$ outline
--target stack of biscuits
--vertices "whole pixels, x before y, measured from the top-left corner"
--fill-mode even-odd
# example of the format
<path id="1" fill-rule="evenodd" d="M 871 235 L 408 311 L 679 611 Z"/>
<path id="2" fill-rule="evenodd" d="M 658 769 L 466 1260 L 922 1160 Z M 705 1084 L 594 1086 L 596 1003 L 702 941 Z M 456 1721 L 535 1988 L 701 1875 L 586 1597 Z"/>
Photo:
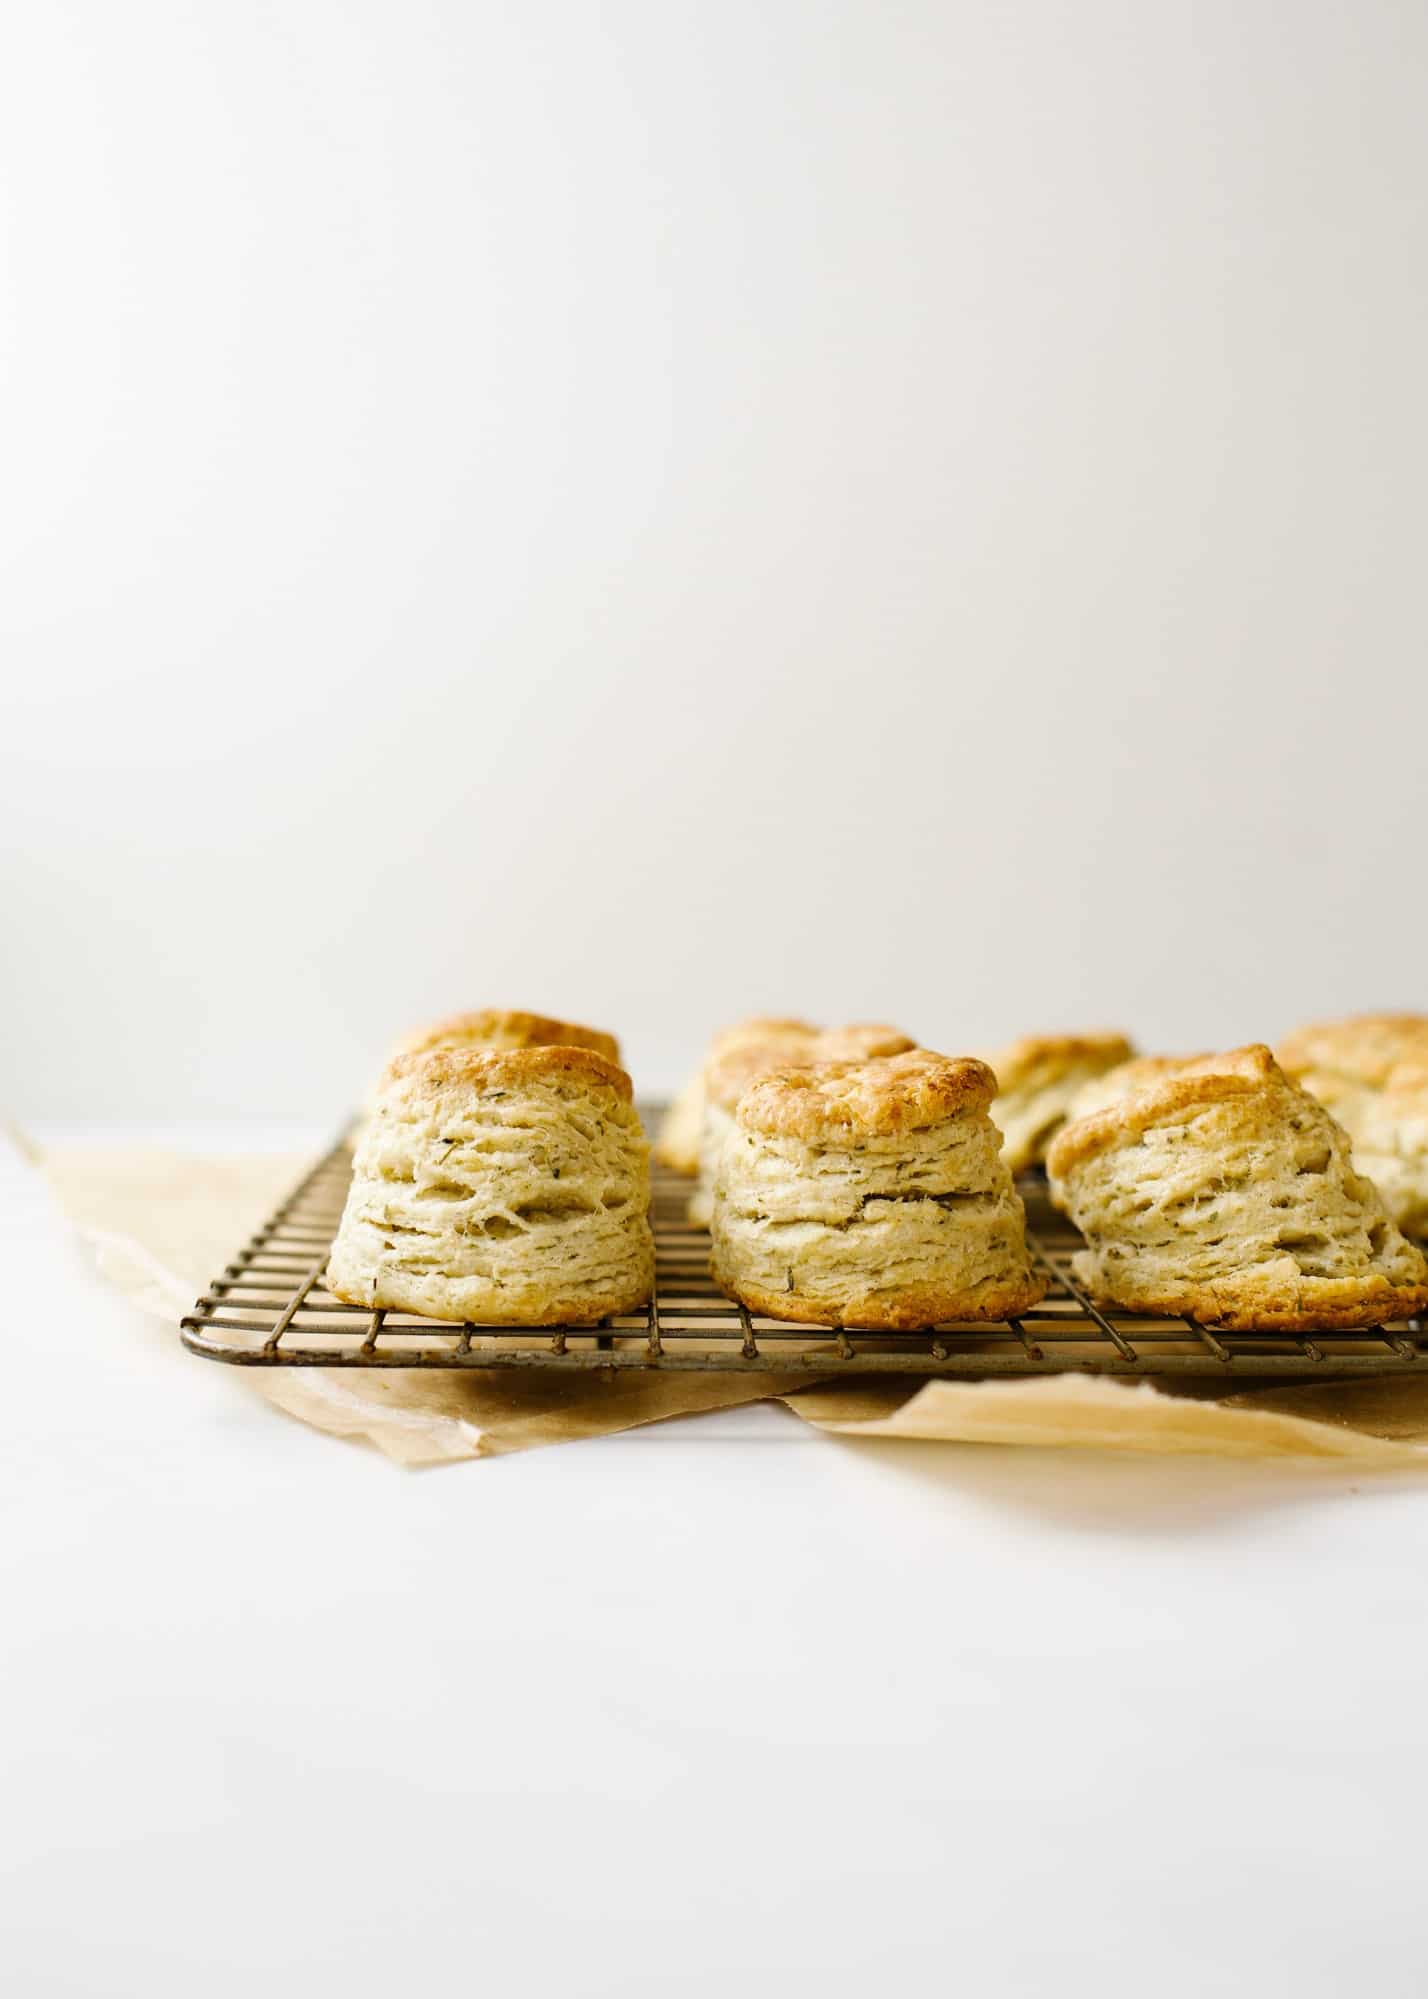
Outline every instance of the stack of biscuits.
<path id="1" fill-rule="evenodd" d="M 693 1179 L 689 1219 L 710 1231 L 714 1280 L 752 1312 L 801 1323 L 897 1331 L 1016 1318 L 1045 1294 L 1015 1175 L 1044 1171 L 1048 1193 L 1085 1238 L 1073 1269 L 1094 1300 L 1133 1314 L 1189 1316 L 1208 1326 L 1302 1332 L 1392 1323 L 1428 1309 L 1428 1264 L 1413 1238 L 1428 1239 L 1428 1015 L 1378 1014 L 1303 1028 L 1272 1051 L 1258 1043 L 1221 1054 L 1143 1055 L 1118 1031 L 1025 1036 L 984 1059 L 937 1054 L 891 1025 L 818 1026 L 802 1018 L 756 1015 L 720 1032 L 666 1116 L 653 1150 L 664 1167 Z M 588 1326 L 648 1302 L 655 1277 L 648 1148 L 614 1035 L 542 1014 L 489 1009 L 455 1015 L 403 1039 L 369 1093 L 327 1283 L 349 1303 L 484 1326 Z"/>

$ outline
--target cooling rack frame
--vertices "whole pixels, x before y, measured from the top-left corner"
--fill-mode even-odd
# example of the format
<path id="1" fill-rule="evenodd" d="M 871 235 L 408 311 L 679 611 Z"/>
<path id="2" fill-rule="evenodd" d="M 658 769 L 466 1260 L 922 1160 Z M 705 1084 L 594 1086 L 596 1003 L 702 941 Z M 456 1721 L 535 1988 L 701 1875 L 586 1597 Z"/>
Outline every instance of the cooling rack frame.
<path id="1" fill-rule="evenodd" d="M 1022 1182 L 1031 1251 L 1049 1280 L 1043 1303 L 1003 1325 L 945 1325 L 914 1335 L 794 1325 L 752 1314 L 719 1293 L 707 1273 L 708 1234 L 684 1218 L 690 1182 L 656 1165 L 652 1217 L 657 1249 L 656 1293 L 650 1306 L 588 1327 L 519 1329 L 463 1325 L 344 1305 L 325 1292 L 321 1281 L 350 1176 L 351 1152 L 345 1135 L 317 1162 L 179 1322 L 184 1345 L 205 1358 L 245 1367 L 537 1368 L 563 1372 L 636 1370 L 1000 1377 L 1076 1372 L 1137 1377 L 1191 1376 L 1279 1381 L 1428 1372 L 1428 1330 L 1419 1319 L 1400 1326 L 1313 1336 L 1215 1332 L 1189 1319 L 1152 1319 L 1096 1306 L 1073 1281 L 1068 1264 L 1080 1238 L 1047 1201 L 1044 1181 L 1032 1175 Z M 647 1128 L 659 1107 L 645 1107 Z"/>

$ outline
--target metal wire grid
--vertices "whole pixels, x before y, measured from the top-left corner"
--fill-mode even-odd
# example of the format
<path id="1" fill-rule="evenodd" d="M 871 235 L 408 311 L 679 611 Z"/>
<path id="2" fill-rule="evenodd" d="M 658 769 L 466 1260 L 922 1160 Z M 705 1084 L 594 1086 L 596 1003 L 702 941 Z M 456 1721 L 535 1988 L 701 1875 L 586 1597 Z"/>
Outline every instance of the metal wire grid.
<path id="1" fill-rule="evenodd" d="M 1080 1241 L 1033 1178 L 1022 1184 L 1032 1253 L 1048 1278 L 1048 1295 L 1038 1307 L 1002 1325 L 946 1325 L 918 1334 L 831 1330 L 754 1316 L 719 1293 L 708 1274 L 708 1236 L 684 1218 L 690 1182 L 656 1168 L 653 1218 L 657 1252 L 656 1296 L 650 1306 L 590 1328 L 517 1329 L 463 1325 L 347 1305 L 332 1297 L 323 1284 L 327 1256 L 349 1185 L 352 1153 L 340 1142 L 307 1175 L 180 1322 L 184 1345 L 206 1357 L 246 1366 L 457 1368 L 637 1369 L 999 1376 L 1077 1371 L 1121 1375 L 1190 1375 L 1298 1378 L 1411 1372 L 1428 1368 L 1428 1328 L 1415 1319 L 1402 1327 L 1296 1338 L 1282 1333 L 1218 1335 L 1188 1319 L 1148 1319 L 1096 1307 L 1073 1281 L 1068 1263 Z"/>

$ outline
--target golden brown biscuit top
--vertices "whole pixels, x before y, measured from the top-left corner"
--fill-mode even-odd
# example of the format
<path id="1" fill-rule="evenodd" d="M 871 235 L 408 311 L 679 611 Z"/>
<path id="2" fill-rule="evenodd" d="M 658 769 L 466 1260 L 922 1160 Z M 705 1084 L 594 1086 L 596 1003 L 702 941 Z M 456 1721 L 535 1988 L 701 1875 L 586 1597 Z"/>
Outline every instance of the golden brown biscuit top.
<path id="1" fill-rule="evenodd" d="M 1135 1052 L 1132 1042 L 1122 1033 L 1093 1031 L 1079 1034 L 1029 1035 L 1021 1037 L 984 1057 L 997 1076 L 999 1092 L 1005 1093 L 1017 1088 L 1037 1069 L 1049 1065 L 1059 1070 L 1090 1064 L 1102 1069 L 1108 1069 L 1131 1058 Z"/>
<path id="2" fill-rule="evenodd" d="M 570 1046 L 591 1049 L 618 1065 L 621 1055 L 616 1037 L 591 1027 L 520 1010 L 483 1009 L 456 1014 L 410 1035 L 399 1045 L 398 1055 L 418 1053 L 444 1047 L 481 1047 L 509 1049 L 543 1046 Z"/>
<path id="3" fill-rule="evenodd" d="M 1070 1169 L 1116 1144 L 1133 1141 L 1154 1125 L 1178 1120 L 1185 1113 L 1205 1105 L 1247 1095 L 1283 1091 L 1302 1098 L 1264 1044 L 1250 1044 L 1238 1049 L 1186 1062 L 1164 1078 L 1084 1118 L 1066 1125 L 1052 1142 L 1047 1155 L 1047 1172 L 1053 1179 L 1064 1178 Z"/>
<path id="4" fill-rule="evenodd" d="M 1083 1087 L 1088 1090 L 1115 1087 L 1120 1097 L 1135 1094 L 1163 1079 L 1177 1074 L 1195 1064 L 1213 1059 L 1211 1055 L 1203 1052 L 1185 1056 L 1150 1055 L 1135 1057 L 1116 1065 Z"/>
<path id="5" fill-rule="evenodd" d="M 709 1060 L 744 1043 L 750 1043 L 778 1035 L 813 1036 L 820 1031 L 815 1024 L 802 1019 L 770 1016 L 752 1016 L 718 1030 L 711 1038 L 708 1052 Z"/>
<path id="6" fill-rule="evenodd" d="M 723 1110 L 732 1111 L 750 1084 L 760 1075 L 795 1064 L 862 1060 L 881 1055 L 890 1055 L 911 1049 L 915 1044 L 898 1029 L 879 1024 L 855 1024 L 841 1029 L 813 1030 L 790 1023 L 729 1047 L 710 1062 L 705 1073 L 707 1101 Z"/>
<path id="7" fill-rule="evenodd" d="M 425 1098 L 452 1088 L 480 1093 L 499 1087 L 518 1089 L 522 1086 L 567 1077 L 592 1087 L 604 1085 L 627 1102 L 632 1100 L 632 1081 L 625 1071 L 598 1051 L 564 1043 L 505 1049 L 453 1048 L 409 1052 L 394 1059 L 383 1076 L 380 1091 L 382 1098 L 396 1093 Z"/>
<path id="8" fill-rule="evenodd" d="M 707 1102 L 731 1111 L 747 1087 L 757 1076 L 795 1062 L 810 1060 L 818 1037 L 816 1031 L 790 1028 L 741 1041 L 725 1049 L 711 1060 L 704 1071 Z"/>
<path id="9" fill-rule="evenodd" d="M 877 1057 L 891 1056 L 911 1051 L 918 1045 L 899 1029 L 884 1023 L 856 1023 L 843 1027 L 823 1030 L 817 1038 L 816 1059 L 820 1061 L 862 1061 Z"/>
<path id="10" fill-rule="evenodd" d="M 995 1094 L 995 1077 L 987 1065 L 973 1058 L 949 1058 L 922 1048 L 886 1057 L 789 1067 L 764 1075 L 753 1082 L 738 1103 L 737 1124 L 748 1132 L 810 1140 L 890 1136 L 928 1128 L 971 1111 L 985 1110 Z"/>
<path id="11" fill-rule="evenodd" d="M 1375 1088 L 1384 1085 L 1391 1071 L 1403 1063 L 1428 1064 L 1428 1016 L 1410 1013 L 1384 1013 L 1350 1017 L 1305 1026 L 1284 1038 L 1277 1052 L 1281 1065 L 1293 1077 L 1316 1071 L 1332 1073 Z"/>

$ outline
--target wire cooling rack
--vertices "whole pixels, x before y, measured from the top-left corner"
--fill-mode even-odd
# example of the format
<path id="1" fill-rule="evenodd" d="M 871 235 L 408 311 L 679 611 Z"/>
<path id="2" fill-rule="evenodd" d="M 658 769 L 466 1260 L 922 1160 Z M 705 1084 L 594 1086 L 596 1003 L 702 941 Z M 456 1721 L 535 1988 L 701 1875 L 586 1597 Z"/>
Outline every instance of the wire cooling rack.
<path id="1" fill-rule="evenodd" d="M 605 1369 L 1001 1376 L 1077 1371 L 1121 1375 L 1191 1375 L 1304 1378 L 1428 1370 L 1428 1329 L 1418 1320 L 1397 1328 L 1296 1337 L 1281 1333 L 1219 1335 L 1187 1319 L 1151 1319 L 1097 1308 L 1074 1282 L 1068 1265 L 1080 1239 L 1047 1200 L 1043 1181 L 1022 1182 L 1031 1251 L 1049 1282 L 1043 1303 L 1003 1325 L 949 1324 L 918 1334 L 828 1330 L 753 1315 L 718 1292 L 708 1273 L 709 1236 L 684 1218 L 691 1182 L 656 1166 L 652 1217 L 657 1249 L 656 1294 L 651 1305 L 591 1327 L 530 1330 L 455 1324 L 343 1304 L 324 1289 L 323 1274 L 350 1180 L 352 1151 L 341 1141 L 313 1168 L 181 1321 L 182 1338 L 192 1352 L 244 1366 Z"/>

